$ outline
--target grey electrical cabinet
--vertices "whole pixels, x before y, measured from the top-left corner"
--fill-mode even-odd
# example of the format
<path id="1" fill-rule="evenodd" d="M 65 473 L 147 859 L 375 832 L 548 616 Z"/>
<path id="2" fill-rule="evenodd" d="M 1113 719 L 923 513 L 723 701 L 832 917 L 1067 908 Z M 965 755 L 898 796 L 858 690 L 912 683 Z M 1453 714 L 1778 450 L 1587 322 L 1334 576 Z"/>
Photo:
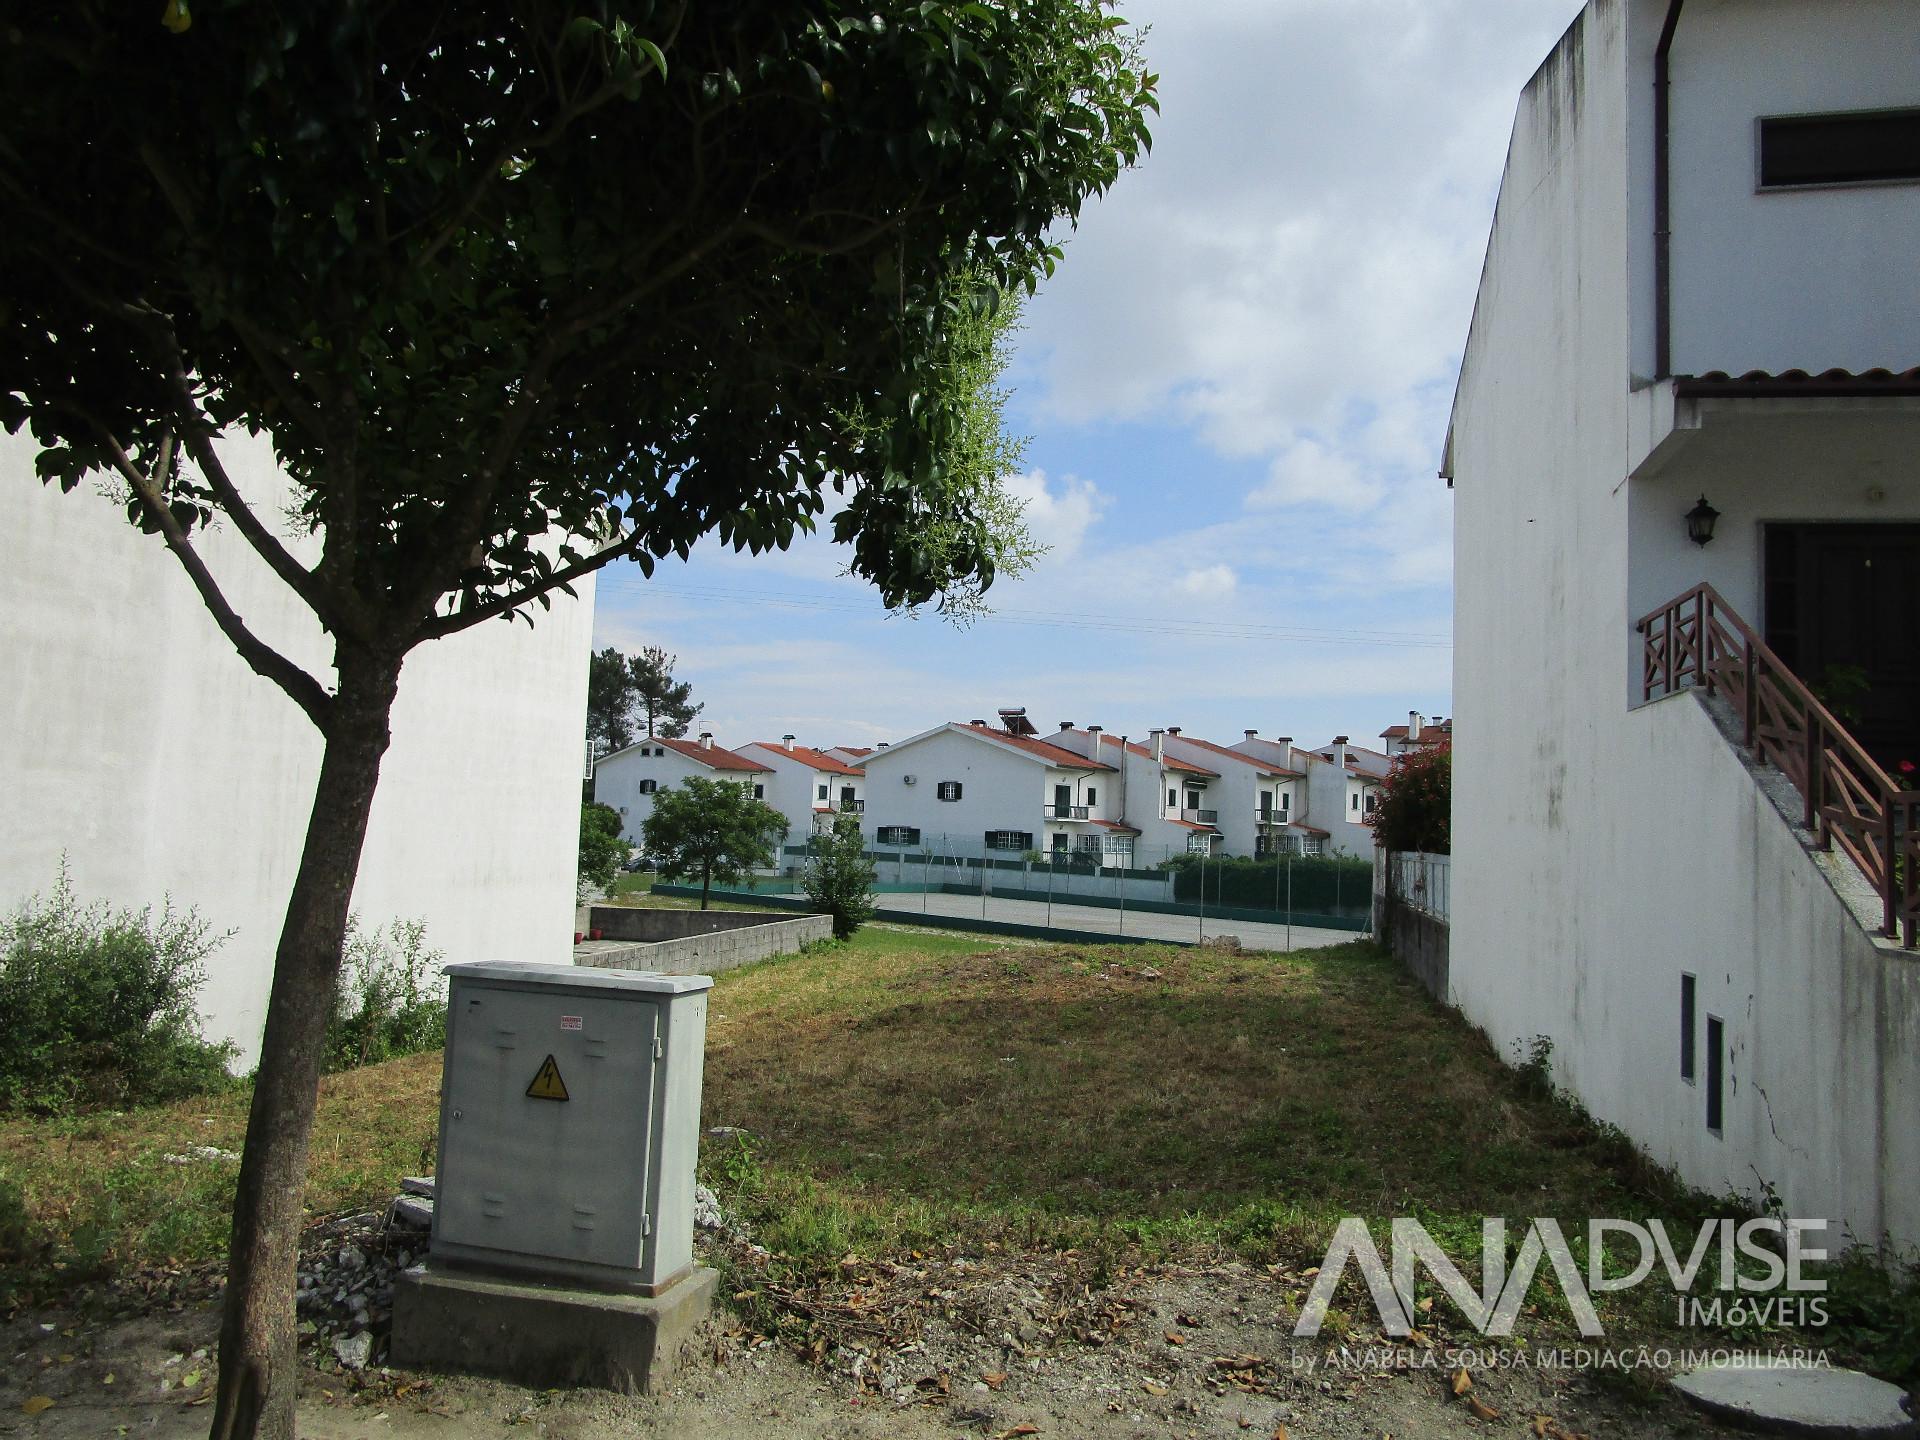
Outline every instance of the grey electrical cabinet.
<path id="1" fill-rule="evenodd" d="M 692 1217 L 709 978 L 537 964 L 488 962 L 452 965 L 431 1254 L 436 1260 L 658 1295 L 691 1271 Z"/>

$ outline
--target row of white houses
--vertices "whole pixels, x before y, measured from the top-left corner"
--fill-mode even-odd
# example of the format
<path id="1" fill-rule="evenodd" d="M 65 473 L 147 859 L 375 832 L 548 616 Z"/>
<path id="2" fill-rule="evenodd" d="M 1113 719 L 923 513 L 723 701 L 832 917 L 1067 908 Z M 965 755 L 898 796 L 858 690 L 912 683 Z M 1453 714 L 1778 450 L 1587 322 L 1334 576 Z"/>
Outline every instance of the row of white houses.
<path id="1" fill-rule="evenodd" d="M 1043 738 L 1019 709 L 1006 709 L 997 721 L 945 722 L 894 744 L 808 748 L 791 737 L 725 748 L 706 733 L 693 740 L 649 737 L 597 760 L 593 777 L 595 799 L 620 811 L 626 836 L 637 844 L 654 795 L 692 775 L 733 777 L 788 818 L 790 840 L 799 841 L 845 812 L 859 815 L 863 834 L 876 846 L 953 848 L 963 853 L 1042 851 L 1092 855 L 1103 865 L 1121 866 L 1170 853 L 1258 856 L 1281 853 L 1372 855 L 1372 816 L 1394 753 L 1444 738 L 1451 727 L 1416 715 L 1382 733 L 1385 750 L 1364 749 L 1342 735 L 1319 747 L 1296 746 L 1288 735 L 1266 740 L 1250 729 L 1231 746 L 1186 735 L 1179 727 L 1155 728 L 1139 739 L 1065 721 Z"/>

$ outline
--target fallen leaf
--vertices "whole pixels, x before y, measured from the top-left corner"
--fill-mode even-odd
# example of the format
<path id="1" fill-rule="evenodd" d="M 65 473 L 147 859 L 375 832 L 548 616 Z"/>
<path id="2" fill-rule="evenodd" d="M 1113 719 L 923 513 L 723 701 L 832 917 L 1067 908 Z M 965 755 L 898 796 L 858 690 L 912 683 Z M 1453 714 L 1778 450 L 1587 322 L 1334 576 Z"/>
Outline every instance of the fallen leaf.
<path id="1" fill-rule="evenodd" d="M 995 1440 L 1012 1440 L 1012 1437 L 1028 1436 L 1040 1433 L 1039 1427 L 1034 1424 L 1024 1422 L 998 1434 Z"/>
<path id="2" fill-rule="evenodd" d="M 1466 1368 L 1462 1366 L 1451 1376 L 1451 1391 L 1456 1396 L 1464 1395 L 1472 1386 L 1472 1380 Z"/>
<path id="3" fill-rule="evenodd" d="M 1146 1393 L 1157 1396 L 1165 1396 L 1168 1392 L 1168 1386 L 1153 1380 L 1142 1380 L 1142 1388 Z"/>
<path id="4" fill-rule="evenodd" d="M 54 1406 L 55 1402 L 49 1397 L 42 1395 L 35 1395 L 24 1401 L 21 1407 L 24 1413 L 30 1416 L 37 1415 Z"/>
<path id="5" fill-rule="evenodd" d="M 1500 1412 L 1483 1401 L 1476 1395 L 1468 1394 L 1465 1399 L 1470 1412 L 1478 1419 L 1485 1422 L 1489 1422 L 1499 1418 Z"/>
<path id="6" fill-rule="evenodd" d="M 1532 1417 L 1532 1432 L 1537 1440 L 1545 1440 L 1550 1422 L 1550 1417 L 1542 1414 L 1537 1414 Z"/>
<path id="7" fill-rule="evenodd" d="M 999 1390 L 1005 1383 L 1008 1378 L 1006 1372 L 984 1372 L 980 1378 L 991 1390 Z"/>
<path id="8" fill-rule="evenodd" d="M 1177 1346 L 1184 1346 L 1187 1342 L 1185 1337 L 1173 1331 L 1166 1331 L 1164 1337 L 1167 1343 Z"/>
<path id="9" fill-rule="evenodd" d="M 1289 1440 L 1289 1435 L 1288 1428 L 1284 1422 L 1277 1422 L 1273 1433 L 1272 1440 Z"/>
<path id="10" fill-rule="evenodd" d="M 111 1385 L 115 1383 L 115 1374 L 112 1372 L 108 1372 L 103 1377 L 100 1383 L 103 1385 Z"/>

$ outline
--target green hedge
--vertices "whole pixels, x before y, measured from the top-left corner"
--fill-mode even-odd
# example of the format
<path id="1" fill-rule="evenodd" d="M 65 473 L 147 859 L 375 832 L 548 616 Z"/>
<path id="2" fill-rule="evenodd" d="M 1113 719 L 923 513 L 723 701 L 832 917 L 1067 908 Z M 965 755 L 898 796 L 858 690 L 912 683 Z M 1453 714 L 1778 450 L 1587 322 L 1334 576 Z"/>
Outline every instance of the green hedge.
<path id="1" fill-rule="evenodd" d="M 1269 911 L 1289 905 L 1287 866 L 1291 865 L 1291 909 L 1296 912 L 1315 911 L 1331 914 L 1368 908 L 1371 903 L 1373 866 L 1371 860 L 1329 857 L 1284 857 L 1272 859 L 1221 859 L 1181 856 L 1166 862 L 1174 877 L 1174 896 L 1177 901 Z"/>

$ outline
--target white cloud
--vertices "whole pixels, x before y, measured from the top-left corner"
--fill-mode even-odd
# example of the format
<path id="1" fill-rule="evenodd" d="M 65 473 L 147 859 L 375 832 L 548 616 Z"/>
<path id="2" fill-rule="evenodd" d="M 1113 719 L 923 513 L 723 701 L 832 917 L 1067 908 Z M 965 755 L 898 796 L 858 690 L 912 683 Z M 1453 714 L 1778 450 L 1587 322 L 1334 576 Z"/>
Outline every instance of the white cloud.
<path id="1" fill-rule="evenodd" d="M 1053 486 L 1042 468 L 1007 477 L 1006 488 L 1023 505 L 1023 518 L 1032 540 L 1048 547 L 1050 559 L 1065 560 L 1078 554 L 1087 533 L 1107 506 L 1107 500 L 1093 482 L 1069 474 Z"/>
<path id="2" fill-rule="evenodd" d="M 1216 600 L 1225 598 L 1235 590 L 1237 582 L 1235 571 L 1226 564 L 1215 564 L 1207 567 L 1190 569 L 1179 578 L 1175 588 L 1182 594 L 1196 599 Z"/>

